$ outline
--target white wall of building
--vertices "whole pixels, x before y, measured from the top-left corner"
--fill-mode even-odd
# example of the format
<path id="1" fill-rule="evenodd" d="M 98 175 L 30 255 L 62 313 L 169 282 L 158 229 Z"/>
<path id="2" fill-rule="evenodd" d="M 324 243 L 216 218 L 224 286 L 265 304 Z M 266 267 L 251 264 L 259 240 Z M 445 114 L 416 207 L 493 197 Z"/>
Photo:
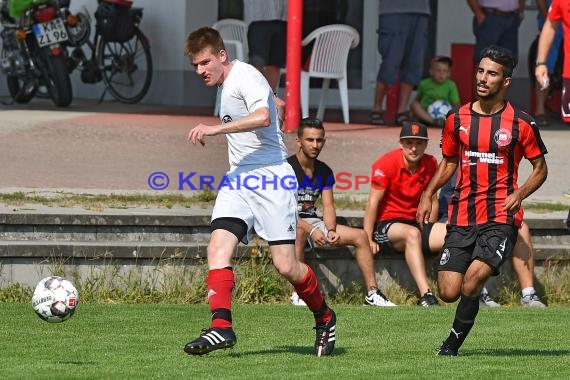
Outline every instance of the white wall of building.
<path id="1" fill-rule="evenodd" d="M 147 96 L 142 102 L 152 104 L 185 105 L 203 107 L 212 105 L 215 97 L 215 89 L 204 87 L 183 54 L 183 43 L 185 35 L 190 31 L 202 26 L 212 25 L 216 21 L 218 12 L 216 0 L 169 0 L 165 1 L 147 0 L 135 0 L 133 5 L 145 8 L 141 29 L 150 38 L 154 69 L 153 82 Z M 377 52 L 377 0 L 364 0 L 363 33 L 360 40 L 363 47 L 363 71 L 361 89 L 349 89 L 350 107 L 356 109 L 370 109 L 373 102 L 376 73 L 381 59 Z M 436 54 L 451 54 L 451 43 L 474 43 L 472 31 L 472 14 L 465 0 L 438 0 L 438 11 L 436 43 Z M 536 10 L 528 9 L 519 31 L 519 66 L 515 74 L 516 90 L 511 92 L 523 97 L 528 97 L 529 89 L 526 60 L 528 48 L 537 34 L 536 19 Z M 99 99 L 104 87 L 101 83 L 95 85 L 82 83 L 77 70 L 72 76 L 75 97 Z M 96 0 L 72 0 L 71 8 L 74 12 L 86 7 L 92 18 L 97 5 Z M 340 107 L 340 99 L 337 91 L 331 90 L 328 97 L 327 106 L 336 108 Z M 320 90 L 312 89 L 310 99 L 311 106 L 316 106 Z M 3 77 L 0 75 L 0 95 L 7 95 Z"/>

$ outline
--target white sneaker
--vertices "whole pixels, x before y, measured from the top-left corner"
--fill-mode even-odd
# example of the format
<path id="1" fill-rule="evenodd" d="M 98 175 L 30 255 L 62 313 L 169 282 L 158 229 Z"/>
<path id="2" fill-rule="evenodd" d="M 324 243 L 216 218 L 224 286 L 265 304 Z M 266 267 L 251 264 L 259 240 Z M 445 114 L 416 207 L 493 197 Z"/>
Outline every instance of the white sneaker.
<path id="1" fill-rule="evenodd" d="M 492 298 L 488 293 L 481 293 L 480 298 L 480 303 L 488 307 L 500 307 L 500 303 L 499 305 L 496 301 L 495 302 Z"/>
<path id="2" fill-rule="evenodd" d="M 290 299 L 291 300 L 291 304 L 295 306 L 307 306 L 306 304 L 299 296 L 296 292 L 292 292 Z"/>
<path id="3" fill-rule="evenodd" d="M 539 308 L 543 308 L 547 306 L 539 300 L 541 299 L 535 294 L 537 293 L 533 293 L 533 294 L 522 297 L 521 296 L 520 302 L 522 306 Z"/>
<path id="4" fill-rule="evenodd" d="M 380 290 L 376 289 L 373 293 L 369 293 L 365 298 L 365 300 L 364 304 L 366 305 L 382 307 L 392 307 L 397 306 L 397 305 L 391 302 Z"/>

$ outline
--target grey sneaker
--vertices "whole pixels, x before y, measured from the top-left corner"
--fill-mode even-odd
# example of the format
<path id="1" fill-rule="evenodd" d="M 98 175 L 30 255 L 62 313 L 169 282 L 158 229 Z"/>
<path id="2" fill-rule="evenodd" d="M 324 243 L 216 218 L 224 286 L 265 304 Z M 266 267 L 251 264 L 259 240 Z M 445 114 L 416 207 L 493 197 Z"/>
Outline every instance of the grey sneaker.
<path id="1" fill-rule="evenodd" d="M 487 293 L 481 293 L 480 298 L 480 304 L 484 305 L 488 307 L 500 307 L 500 304 L 499 304 L 493 300 L 491 296 Z"/>
<path id="2" fill-rule="evenodd" d="M 522 297 L 521 296 L 520 302 L 522 306 L 539 308 L 543 308 L 547 306 L 539 300 L 541 299 L 535 294 L 537 293 L 533 293 L 533 294 Z"/>

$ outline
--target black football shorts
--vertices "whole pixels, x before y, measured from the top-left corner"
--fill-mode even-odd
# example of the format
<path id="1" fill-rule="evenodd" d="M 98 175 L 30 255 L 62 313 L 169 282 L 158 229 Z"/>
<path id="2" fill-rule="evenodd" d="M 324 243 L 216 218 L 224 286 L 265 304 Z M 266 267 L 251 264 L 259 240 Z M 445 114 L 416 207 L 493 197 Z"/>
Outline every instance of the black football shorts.
<path id="1" fill-rule="evenodd" d="M 493 268 L 493 275 L 498 275 L 500 272 L 500 267 L 511 255 L 518 236 L 518 229 L 511 225 L 496 223 L 487 223 L 482 225 L 465 227 L 455 226 L 448 225 L 444 244 L 438 268 L 438 271 L 448 271 L 457 272 L 465 274 L 470 264 L 473 260 L 478 259 L 486 263 Z"/>

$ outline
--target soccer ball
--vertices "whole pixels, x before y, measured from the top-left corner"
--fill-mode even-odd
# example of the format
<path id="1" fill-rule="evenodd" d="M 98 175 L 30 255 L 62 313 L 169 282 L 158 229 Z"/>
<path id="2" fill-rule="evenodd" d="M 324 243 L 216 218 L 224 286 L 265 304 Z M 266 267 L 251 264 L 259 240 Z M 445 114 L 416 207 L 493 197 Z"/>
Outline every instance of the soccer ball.
<path id="1" fill-rule="evenodd" d="M 32 302 L 32 306 L 37 315 L 44 321 L 55 323 L 62 322 L 70 318 L 74 313 L 79 301 L 79 296 L 77 290 L 70 281 L 58 276 L 49 276 L 41 280 L 37 285 L 33 293 Z"/>
<path id="2" fill-rule="evenodd" d="M 445 118 L 447 114 L 451 109 L 452 107 L 450 103 L 446 100 L 436 100 L 428 106 L 427 111 L 433 119 Z"/>

